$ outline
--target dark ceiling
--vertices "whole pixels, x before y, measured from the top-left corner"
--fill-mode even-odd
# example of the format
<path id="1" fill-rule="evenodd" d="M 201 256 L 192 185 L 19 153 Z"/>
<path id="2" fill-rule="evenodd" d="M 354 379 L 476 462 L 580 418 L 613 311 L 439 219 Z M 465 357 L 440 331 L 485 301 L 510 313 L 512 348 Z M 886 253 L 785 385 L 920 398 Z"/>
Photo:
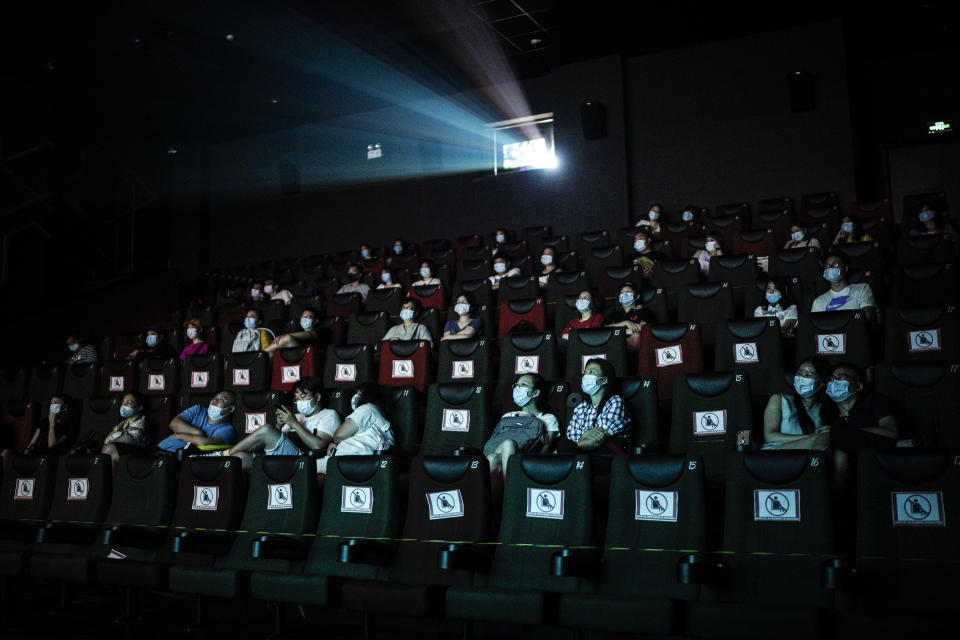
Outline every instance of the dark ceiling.
<path id="1" fill-rule="evenodd" d="M 8 7 L 3 25 L 4 137 L 13 142 L 32 115 L 62 122 L 60 135 L 80 135 L 87 140 L 127 137 L 167 144 L 231 139 L 378 108 L 391 102 L 368 73 L 356 70 L 358 58 L 414 80 L 422 89 L 443 94 L 471 88 L 476 82 L 462 62 L 466 52 L 483 65 L 475 47 L 504 54 L 516 78 L 544 74 L 557 65 L 610 54 L 633 56 L 832 18 L 843 18 L 853 56 L 871 56 L 957 44 L 957 2 L 895 2 L 886 9 L 861 11 L 858 5 L 815 1 L 767 3 L 762 10 L 732 12 L 727 4 L 681 0 L 668 3 L 543 0 L 397 0 L 391 2 L 350 0 L 171 0 L 164 2 L 117 0 L 110 2 L 38 2 L 21 4 L 15 18 Z"/>

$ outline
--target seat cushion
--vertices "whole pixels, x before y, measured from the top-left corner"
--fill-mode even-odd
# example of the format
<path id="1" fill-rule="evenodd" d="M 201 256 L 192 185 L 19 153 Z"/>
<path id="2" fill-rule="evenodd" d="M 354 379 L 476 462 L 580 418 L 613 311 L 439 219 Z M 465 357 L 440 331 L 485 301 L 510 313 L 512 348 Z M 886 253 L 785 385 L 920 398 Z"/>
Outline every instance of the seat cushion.
<path id="1" fill-rule="evenodd" d="M 516 591 L 501 589 L 453 586 L 448 589 L 446 595 L 446 608 L 448 618 L 471 620 L 486 620 L 508 622 L 523 624 L 542 624 L 547 616 L 547 611 L 551 602 L 550 594 L 538 591 Z"/>
<path id="2" fill-rule="evenodd" d="M 674 631 L 679 610 L 676 602 L 667 598 L 617 598 L 613 596 L 588 594 L 565 594 L 560 597 L 559 612 L 559 620 L 561 625 L 574 628 L 605 630 L 649 634 L 668 634 Z"/>
<path id="3" fill-rule="evenodd" d="M 37 553 L 30 557 L 29 563 L 30 569 L 30 574 L 34 577 L 71 582 L 87 582 L 91 577 L 92 562 L 90 557 L 84 554 L 68 555 Z"/>
<path id="4" fill-rule="evenodd" d="M 343 606 L 349 609 L 381 614 L 423 617 L 442 615 L 444 587 L 433 585 L 418 585 L 372 580 L 350 580 L 345 582 L 341 590 Z"/>
<path id="5" fill-rule="evenodd" d="M 172 591 L 186 593 L 218 597 L 231 598 L 243 595 L 248 584 L 248 573 L 231 569 L 222 569 L 182 566 L 172 566 L 169 572 L 169 586 Z"/>
<path id="6" fill-rule="evenodd" d="M 165 589 L 167 584 L 169 565 L 160 563 L 107 559 L 100 559 L 95 565 L 95 572 L 99 581 L 104 583 L 149 589 Z"/>
<path id="7" fill-rule="evenodd" d="M 252 597 L 268 601 L 323 605 L 331 604 L 337 601 L 336 585 L 340 582 L 336 577 L 318 574 L 298 574 L 274 572 L 254 572 L 250 578 L 250 588 Z"/>
<path id="8" fill-rule="evenodd" d="M 699 602 L 691 604 L 688 619 L 688 632 L 695 637 L 724 638 L 769 638 L 773 636 L 806 638 L 823 637 L 827 631 L 822 611 L 814 607 L 766 606 L 761 605 L 720 602 Z"/>
<path id="9" fill-rule="evenodd" d="M 26 556 L 25 551 L 0 551 L 0 575 L 9 576 L 19 576 L 23 574 L 26 566 L 25 560 Z"/>

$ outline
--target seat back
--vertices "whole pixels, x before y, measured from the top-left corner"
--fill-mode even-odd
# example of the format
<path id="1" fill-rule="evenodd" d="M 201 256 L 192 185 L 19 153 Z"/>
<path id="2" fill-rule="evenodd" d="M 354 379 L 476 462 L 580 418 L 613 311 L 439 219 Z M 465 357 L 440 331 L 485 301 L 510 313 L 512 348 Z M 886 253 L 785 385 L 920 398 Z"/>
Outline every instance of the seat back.
<path id="1" fill-rule="evenodd" d="M 276 425 L 276 407 L 283 399 L 282 393 L 277 391 L 266 390 L 236 393 L 236 407 L 231 417 L 231 422 L 236 437 L 235 442 L 239 442 L 246 435 L 255 431 L 265 424 Z"/>
<path id="2" fill-rule="evenodd" d="M 957 272 L 952 263 L 929 263 L 899 266 L 894 269 L 892 301 L 895 306 L 954 305 L 960 303 L 960 285 L 958 281 Z"/>
<path id="3" fill-rule="evenodd" d="M 169 525 L 175 505 L 177 474 L 172 456 L 155 454 L 131 454 L 122 456 L 117 466 L 114 492 L 106 522 L 110 524 L 154 527 Z"/>
<path id="4" fill-rule="evenodd" d="M 768 272 L 771 278 L 788 278 L 797 277 L 802 291 L 807 295 L 812 292 L 818 278 L 821 274 L 819 251 L 815 246 L 793 249 L 782 249 L 769 256 L 769 265 Z"/>
<path id="5" fill-rule="evenodd" d="M 373 348 L 368 344 L 351 344 L 340 346 L 330 344 L 327 348 L 323 372 L 323 388 L 352 389 L 362 383 L 375 381 L 376 376 L 373 360 Z"/>
<path id="6" fill-rule="evenodd" d="M 270 388 L 271 374 L 270 360 L 267 353 L 258 351 L 256 352 L 246 352 L 230 353 L 225 356 L 226 362 L 223 389 L 228 391 L 239 392 L 262 391 Z"/>
<path id="7" fill-rule="evenodd" d="M 56 485 L 53 501 L 49 513 L 49 519 L 54 521 L 96 523 L 103 523 L 111 504 L 113 476 L 110 457 L 104 454 L 85 456 L 62 456 L 59 460 Z"/>
<path id="8" fill-rule="evenodd" d="M 224 358 L 219 354 L 190 355 L 184 360 L 181 389 L 180 394 L 215 394 L 220 392 L 223 388 Z"/>
<path id="9" fill-rule="evenodd" d="M 579 387 L 579 379 L 583 372 L 588 361 L 593 358 L 602 358 L 608 360 L 613 366 L 618 378 L 628 375 L 629 371 L 626 351 L 626 333 L 622 327 L 604 327 L 592 329 L 575 329 L 570 331 L 568 341 L 566 364 L 566 378 L 572 382 L 576 381 Z"/>
<path id="10" fill-rule="evenodd" d="M 871 348 L 868 321 L 862 311 L 831 311 L 801 315 L 797 327 L 797 341 L 795 362 L 800 362 L 813 355 L 820 355 L 832 363 L 847 362 L 866 368 L 874 362 L 874 353 Z"/>
<path id="11" fill-rule="evenodd" d="M 0 415 L 0 422 L 4 431 L 4 445 L 12 448 L 14 452 L 22 453 L 29 443 L 35 425 L 35 403 L 31 401 L 7 401 L 2 404 L 2 415 Z"/>
<path id="12" fill-rule="evenodd" d="M 409 291 L 410 297 L 419 301 L 422 308 L 435 307 L 439 309 L 445 309 L 448 305 L 446 293 L 448 289 L 445 288 L 443 284 L 436 284 L 434 285 L 422 285 L 412 286 Z M 398 310 L 396 315 L 400 315 Z"/>
<path id="13" fill-rule="evenodd" d="M 898 241 L 896 258 L 898 264 L 903 265 L 930 263 L 956 263 L 956 250 L 949 234 L 926 234 L 922 235 L 901 237 Z"/>
<path id="14" fill-rule="evenodd" d="M 355 344 L 378 345 L 391 325 L 389 315 L 386 311 L 371 311 L 358 313 L 348 322 L 347 344 Z"/>
<path id="15" fill-rule="evenodd" d="M 177 393 L 179 389 L 179 374 L 180 364 L 177 358 L 151 358 L 144 359 L 140 364 L 139 379 L 139 390 L 142 395 L 169 395 Z"/>
<path id="16" fill-rule="evenodd" d="M 63 392 L 73 398 L 85 399 L 96 395 L 99 385 L 99 366 L 95 363 L 87 363 L 83 364 L 73 364 L 65 366 L 65 376 L 63 386 Z"/>
<path id="17" fill-rule="evenodd" d="M 296 383 L 304 378 L 316 375 L 318 369 L 315 355 L 316 351 L 313 345 L 279 349 L 273 353 L 272 372 L 272 383 L 270 388 L 276 391 L 291 391 Z"/>
<path id="18" fill-rule="evenodd" d="M 700 269 L 697 261 L 692 259 L 684 260 L 660 260 L 655 263 L 653 269 L 653 282 L 656 287 L 664 289 L 667 293 L 668 308 L 676 309 L 677 305 L 678 293 L 689 285 L 697 283 L 700 278 Z"/>
<path id="19" fill-rule="evenodd" d="M 652 378 L 630 378 L 619 379 L 620 387 L 620 393 L 623 398 L 631 418 L 632 432 L 630 440 L 634 446 L 654 446 L 662 450 L 666 444 L 660 429 L 657 388 L 656 380 Z"/>
<path id="20" fill-rule="evenodd" d="M 94 433 L 96 442 L 102 443 L 104 439 L 121 419 L 119 415 L 119 407 L 122 399 L 118 396 L 108 396 L 104 397 L 95 397 L 84 400 L 81 413 L 80 434 Z"/>
<path id="21" fill-rule="evenodd" d="M 326 299 L 325 310 L 326 316 L 336 316 L 348 321 L 357 313 L 362 309 L 362 299 L 360 294 L 356 292 L 351 293 L 335 294 Z"/>
<path id="22" fill-rule="evenodd" d="M 30 371 L 30 380 L 27 392 L 27 399 L 44 403 L 49 400 L 51 396 L 61 392 L 64 378 L 65 365 L 39 365 L 34 367 Z"/>
<path id="23" fill-rule="evenodd" d="M 885 340 L 884 359 L 889 362 L 906 360 L 917 361 L 946 360 L 952 362 L 960 361 L 960 316 L 955 305 L 943 306 L 901 308 L 888 307 L 884 315 L 884 328 Z"/>
<path id="24" fill-rule="evenodd" d="M 498 292 L 498 299 L 502 307 L 503 302 L 507 301 L 537 298 L 539 294 L 539 282 L 537 276 L 514 276 L 500 280 Z"/>
<path id="25" fill-rule="evenodd" d="M 421 455 L 451 455 L 458 447 L 468 447 L 482 450 L 496 422 L 491 410 L 492 388 L 488 385 L 465 383 L 431 384 L 428 393 Z"/>
<path id="26" fill-rule="evenodd" d="M 380 289 L 372 289 L 369 293 L 365 305 L 366 312 L 384 312 L 390 316 L 399 316 L 400 310 L 402 304 L 403 290 L 399 287 L 391 287 Z"/>
<path id="27" fill-rule="evenodd" d="M 502 341 L 505 335 L 512 332 L 520 326 L 524 327 L 524 332 L 542 332 L 546 330 L 546 312 L 543 298 L 537 297 L 529 298 L 516 298 L 501 301 L 499 309 L 498 341 Z"/>
<path id="28" fill-rule="evenodd" d="M 792 221 L 792 212 L 784 211 L 768 211 L 755 213 L 754 229 L 763 229 L 773 233 L 776 247 L 783 247 L 789 238 Z"/>
<path id="29" fill-rule="evenodd" d="M 748 378 L 751 391 L 754 396 L 766 396 L 783 391 L 783 381 L 781 373 L 784 369 L 783 345 L 779 321 L 775 318 L 750 318 L 741 320 L 730 320 L 718 322 L 714 366 L 715 371 L 730 371 L 742 374 Z"/>
<path id="30" fill-rule="evenodd" d="M 486 383 L 491 381 L 494 377 L 495 372 L 493 368 L 491 341 L 485 338 L 477 337 L 468 339 L 440 341 L 438 348 L 439 354 L 438 360 L 437 383 L 453 382 Z"/>
<path id="31" fill-rule="evenodd" d="M 560 363 L 554 334 L 550 333 L 530 334 L 516 334 L 505 337 L 501 344 L 501 354 L 498 380 L 502 383 L 512 383 L 515 375 L 529 373 L 537 373 L 546 380 L 554 380 L 560 377 Z"/>
<path id="32" fill-rule="evenodd" d="M 679 301 L 677 313 L 677 322 L 696 322 L 701 326 L 703 343 L 706 348 L 712 347 L 715 342 L 717 327 L 726 319 L 734 317 L 734 303 L 731 287 L 725 282 L 713 282 L 689 285 L 679 292 Z"/>
<path id="33" fill-rule="evenodd" d="M 876 387 L 878 391 L 888 397 L 892 403 L 897 420 L 900 439 L 914 439 L 919 446 L 942 448 L 951 451 L 960 450 L 960 426 L 955 417 L 960 414 L 960 366 L 955 362 L 931 361 L 927 362 L 884 362 L 876 367 Z"/>
<path id="34" fill-rule="evenodd" d="M 661 414 L 665 416 L 669 415 L 673 396 L 674 378 L 677 374 L 699 372 L 703 370 L 701 330 L 697 323 L 684 324 L 652 325 L 647 327 L 641 332 L 638 353 L 637 376 L 656 379 Z"/>
<path id="35" fill-rule="evenodd" d="M 0 520 L 46 520 L 56 488 L 55 484 L 57 475 L 57 461 L 55 457 L 47 456 L 24 456 L 17 454 L 9 454 L 5 461 L 0 494 Z"/>
<path id="36" fill-rule="evenodd" d="M 246 480 L 239 457 L 186 457 L 179 472 L 176 506 L 172 521 L 173 526 L 177 528 L 232 531 L 238 528 L 243 515 L 243 508 L 246 497 Z"/>
<path id="37" fill-rule="evenodd" d="M 0 403 L 11 401 L 22 401 L 26 396 L 26 389 L 28 376 L 26 370 L 22 369 L 10 370 L 0 370 Z"/>
<path id="38" fill-rule="evenodd" d="M 431 357 L 429 343 L 424 340 L 411 340 L 407 341 L 386 341 L 382 342 L 380 365 L 378 381 L 381 385 L 394 387 L 399 386 L 412 386 L 423 392 L 427 384 L 434 381 L 433 361 Z"/>

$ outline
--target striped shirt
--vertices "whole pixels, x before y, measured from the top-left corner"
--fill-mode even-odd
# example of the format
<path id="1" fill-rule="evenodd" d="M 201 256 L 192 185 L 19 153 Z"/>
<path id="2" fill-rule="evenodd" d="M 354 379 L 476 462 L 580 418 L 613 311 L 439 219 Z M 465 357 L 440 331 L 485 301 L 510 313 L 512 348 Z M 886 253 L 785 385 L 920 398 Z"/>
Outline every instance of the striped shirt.
<path id="1" fill-rule="evenodd" d="M 68 360 L 68 364 L 73 364 L 98 363 L 98 355 L 96 349 L 91 345 L 83 345 L 77 351 L 72 354 Z"/>

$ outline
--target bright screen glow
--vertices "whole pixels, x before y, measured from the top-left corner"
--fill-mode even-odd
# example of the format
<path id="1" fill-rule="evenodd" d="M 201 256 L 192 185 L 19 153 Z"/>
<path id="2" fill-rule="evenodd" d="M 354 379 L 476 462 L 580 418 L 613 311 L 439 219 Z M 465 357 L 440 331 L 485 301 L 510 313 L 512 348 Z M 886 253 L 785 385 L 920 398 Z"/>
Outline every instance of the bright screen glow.
<path id="1" fill-rule="evenodd" d="M 539 168 L 546 166 L 550 163 L 551 154 L 547 147 L 545 137 L 523 141 L 503 145 L 503 169 Z"/>

